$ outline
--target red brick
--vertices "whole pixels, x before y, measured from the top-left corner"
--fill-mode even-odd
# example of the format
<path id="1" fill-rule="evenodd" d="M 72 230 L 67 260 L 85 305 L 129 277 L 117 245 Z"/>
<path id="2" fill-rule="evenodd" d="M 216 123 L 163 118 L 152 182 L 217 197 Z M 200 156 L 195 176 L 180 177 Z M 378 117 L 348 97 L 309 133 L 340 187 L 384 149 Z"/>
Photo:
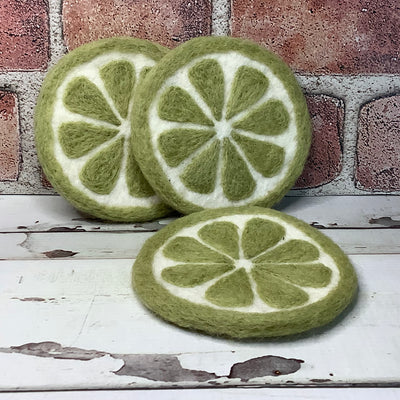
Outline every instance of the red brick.
<path id="1" fill-rule="evenodd" d="M 19 121 L 17 99 L 16 95 L 10 92 L 0 91 L 0 180 L 5 181 L 13 181 L 17 180 L 19 171 L 20 153 Z"/>
<path id="2" fill-rule="evenodd" d="M 309 73 L 400 73 L 399 51 L 400 47 L 400 17 L 398 0 L 240 0 L 232 0 L 232 14 L 231 23 L 233 36 L 249 38 L 263 44 L 268 48 L 277 53 L 297 71 Z"/>
<path id="3" fill-rule="evenodd" d="M 392 96 L 373 101 L 364 105 L 361 109 L 359 117 L 356 171 L 356 185 L 361 189 L 369 190 L 388 191 L 400 190 L 400 96 Z"/>
<path id="4" fill-rule="evenodd" d="M 312 142 L 309 156 L 302 174 L 296 183 L 295 188 L 309 188 L 319 186 L 328 183 L 337 177 L 340 173 L 342 166 L 342 148 L 341 143 L 343 134 L 344 112 L 344 107 L 343 102 L 338 99 L 324 95 L 310 95 L 306 97 L 310 115 L 312 120 L 313 132 Z"/>
<path id="5" fill-rule="evenodd" d="M 0 70 L 46 70 L 49 58 L 49 31 L 48 10 L 47 1 L 43 0 L 2 0 L 0 4 Z"/>
<path id="6" fill-rule="evenodd" d="M 84 43 L 101 38 L 113 36 L 131 36 L 154 41 L 169 47 L 173 47 L 184 41 L 197 36 L 207 35 L 211 34 L 211 0 L 194 0 L 190 1 L 178 0 L 100 0 L 63 0 L 63 22 L 65 41 L 70 50 Z"/>

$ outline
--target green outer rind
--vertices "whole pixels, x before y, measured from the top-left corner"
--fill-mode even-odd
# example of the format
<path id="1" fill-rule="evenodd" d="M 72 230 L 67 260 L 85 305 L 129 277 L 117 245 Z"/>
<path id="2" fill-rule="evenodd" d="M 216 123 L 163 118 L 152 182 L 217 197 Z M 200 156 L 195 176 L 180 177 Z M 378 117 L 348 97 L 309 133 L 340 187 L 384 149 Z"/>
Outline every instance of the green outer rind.
<path id="1" fill-rule="evenodd" d="M 141 300 L 148 308 L 166 320 L 182 327 L 200 331 L 213 335 L 237 338 L 261 338 L 283 336 L 299 333 L 325 325 L 334 319 L 351 303 L 357 292 L 357 278 L 354 270 L 348 258 L 338 246 L 330 239 L 314 228 L 302 221 L 275 210 L 251 206 L 214 209 L 192 214 L 176 220 L 158 232 L 145 242 L 132 268 L 133 287 Z M 266 314 L 258 313 L 252 314 L 226 310 L 218 310 L 211 307 L 192 303 L 184 299 L 175 296 L 169 292 L 156 281 L 152 272 L 152 265 L 154 254 L 169 238 L 178 233 L 181 229 L 201 222 L 227 215 L 243 215 L 250 214 L 272 216 L 277 217 L 303 231 L 319 244 L 325 252 L 333 258 L 340 272 L 340 279 L 337 287 L 321 300 L 306 307 Z"/>
<path id="2" fill-rule="evenodd" d="M 311 123 L 305 99 L 300 87 L 290 69 L 278 56 L 250 41 L 242 39 L 227 37 L 199 37 L 191 40 L 170 51 L 157 66 L 153 68 L 138 87 L 135 108 L 141 111 L 132 117 L 132 141 L 134 145 L 134 154 L 147 180 L 159 196 L 167 203 L 177 210 L 185 214 L 203 210 L 203 208 L 184 199 L 181 194 L 176 191 L 165 175 L 153 152 L 148 122 L 148 112 L 154 96 L 167 78 L 194 58 L 213 53 L 235 51 L 239 52 L 256 61 L 266 64 L 272 71 L 284 84 L 294 104 L 297 124 L 298 144 L 297 152 L 281 185 L 276 187 L 265 197 L 255 200 L 251 204 L 265 207 L 269 207 L 278 202 L 288 192 L 302 172 L 309 150 L 311 142 Z"/>
<path id="3" fill-rule="evenodd" d="M 99 204 L 84 194 L 70 183 L 68 177 L 64 175 L 63 171 L 52 151 L 54 142 L 51 124 L 53 112 L 54 99 L 58 88 L 62 83 L 71 69 L 94 58 L 108 51 L 118 51 L 122 53 L 138 53 L 143 54 L 154 60 L 158 61 L 167 53 L 168 49 L 148 41 L 129 37 L 116 37 L 108 39 L 103 39 L 83 45 L 64 56 L 47 74 L 38 97 L 37 104 L 35 109 L 34 124 L 36 147 L 40 163 L 46 176 L 56 190 L 60 194 L 75 207 L 85 213 L 101 219 L 122 222 L 140 222 L 158 218 L 168 214 L 171 210 L 163 203 L 148 207 L 113 207 Z"/>

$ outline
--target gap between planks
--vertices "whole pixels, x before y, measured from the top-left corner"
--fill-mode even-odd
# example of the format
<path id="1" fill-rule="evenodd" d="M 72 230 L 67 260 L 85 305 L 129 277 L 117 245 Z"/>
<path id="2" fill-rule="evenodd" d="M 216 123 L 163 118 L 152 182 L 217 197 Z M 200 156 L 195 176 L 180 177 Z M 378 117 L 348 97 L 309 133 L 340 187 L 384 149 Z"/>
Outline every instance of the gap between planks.
<path id="1" fill-rule="evenodd" d="M 76 232 L 70 233 L 50 232 L 27 232 L 25 233 L 12 233 L 0 234 L 0 259 L 16 260 L 21 259 L 96 259 L 100 258 L 111 259 L 135 259 L 143 245 L 155 232 Z M 340 246 L 347 255 L 360 254 L 400 254 L 400 229 L 383 230 L 333 229 L 329 230 L 323 229 L 322 232 Z"/>
<path id="2" fill-rule="evenodd" d="M 205 400 L 255 400 L 264 399 L 287 400 L 322 400 L 374 400 L 378 399 L 393 400 L 400 400 L 400 388 L 303 388 L 299 387 L 287 388 L 270 388 L 261 387 L 259 388 L 224 388 L 223 390 L 215 389 L 194 389 L 178 390 L 174 389 L 154 390 L 112 390 L 90 391 L 84 390 L 57 392 L 53 391 L 48 392 L 0 393 L 0 400 L 110 400 L 132 400 L 133 397 L 136 400 Z"/>
<path id="3" fill-rule="evenodd" d="M 59 196 L 39 196 L 1 195 L 0 200 L 0 208 L 2 212 L 0 216 L 0 232 L 5 233 L 32 232 L 67 232 L 71 233 L 89 231 L 95 232 L 106 231 L 122 232 L 149 231 L 157 231 L 177 217 L 176 213 L 169 217 L 154 222 L 125 224 L 117 223 L 108 223 L 89 219 L 81 214 Z M 400 196 L 382 196 L 332 196 L 310 197 L 286 197 L 274 208 L 303 220 L 313 226 L 326 229 L 395 229 L 400 228 Z"/>
<path id="4" fill-rule="evenodd" d="M 178 328 L 157 318 L 142 306 L 132 291 L 130 282 L 131 264 L 128 260 L 89 260 L 83 264 L 77 260 L 39 261 L 8 261 L 3 263 L 0 285 L 0 319 L 8 322 L 2 326 L 0 338 L 0 364 L 7 367 L 0 376 L 0 390 L 13 390 L 17 387 L 21 390 L 103 388 L 130 388 L 135 387 L 150 388 L 173 387 L 174 382 L 181 387 L 206 386 L 244 386 L 274 385 L 339 386 L 343 385 L 378 386 L 399 386 L 398 363 L 400 359 L 399 335 L 400 299 L 398 289 L 400 255 L 384 256 L 366 256 L 351 256 L 359 278 L 360 289 L 357 300 L 340 318 L 327 327 L 291 339 L 256 341 L 235 341 L 201 335 Z M 232 366 L 258 357 L 271 356 L 301 361 L 299 369 L 289 375 L 265 376 L 246 382 L 227 377 Z M 158 361 L 172 362 L 178 374 L 175 381 L 165 382 L 166 376 L 153 380 L 137 376 L 137 369 L 128 369 L 129 361 L 139 355 L 160 354 Z M 196 371 L 219 375 L 222 380 L 214 379 L 196 383 L 178 381 L 183 368 L 185 374 Z M 157 362 L 154 357 L 145 358 L 147 362 Z M 172 369 L 166 368 L 164 373 L 169 374 Z M 152 368 L 143 370 L 153 372 Z"/>

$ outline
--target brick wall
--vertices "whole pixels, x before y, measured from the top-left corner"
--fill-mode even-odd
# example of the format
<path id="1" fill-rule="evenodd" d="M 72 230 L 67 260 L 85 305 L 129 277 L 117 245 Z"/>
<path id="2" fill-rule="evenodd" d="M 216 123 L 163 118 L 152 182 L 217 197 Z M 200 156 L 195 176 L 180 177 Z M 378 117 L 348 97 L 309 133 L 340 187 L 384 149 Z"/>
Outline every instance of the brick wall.
<path id="1" fill-rule="evenodd" d="M 65 52 L 91 40 L 114 35 L 129 35 L 156 41 L 171 48 L 193 37 L 212 34 L 251 38 L 279 54 L 292 68 L 305 92 L 313 124 L 313 143 L 307 164 L 291 195 L 392 193 L 400 195 L 400 4 L 395 0 L 145 0 L 0 0 L 0 193 L 54 193 L 42 174 L 35 152 L 32 123 L 35 100 L 46 72 Z"/>

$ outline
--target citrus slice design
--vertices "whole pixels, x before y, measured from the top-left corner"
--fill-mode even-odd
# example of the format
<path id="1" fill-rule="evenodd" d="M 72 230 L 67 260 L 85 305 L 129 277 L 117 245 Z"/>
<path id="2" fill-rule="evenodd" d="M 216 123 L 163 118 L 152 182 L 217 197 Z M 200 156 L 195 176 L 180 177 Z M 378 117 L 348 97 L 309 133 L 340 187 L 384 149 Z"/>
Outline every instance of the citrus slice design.
<path id="1" fill-rule="evenodd" d="M 133 104 L 138 84 L 167 50 L 159 46 L 146 41 L 130 38 L 112 38 L 90 43 L 74 50 L 62 58 L 46 77 L 41 90 L 35 112 L 35 131 L 36 145 L 40 162 L 47 177 L 57 191 L 77 208 L 90 215 L 104 219 L 118 221 L 143 221 L 163 216 L 169 211 L 146 181 L 134 157 L 132 150 L 130 120 L 135 111 Z"/>
<path id="2" fill-rule="evenodd" d="M 190 40 L 172 51 L 151 71 L 138 88 L 137 107 L 139 111 L 133 117 L 135 155 L 148 181 L 165 201 L 184 214 L 204 209 L 233 206 L 254 205 L 271 206 L 283 197 L 301 173 L 309 150 L 311 136 L 309 115 L 304 97 L 290 69 L 272 53 L 254 43 L 235 38 L 205 37 Z"/>
<path id="3" fill-rule="evenodd" d="M 183 327 L 199 330 L 211 334 L 242 338 L 247 337 L 270 337 L 298 333 L 327 324 L 340 314 L 349 304 L 356 293 L 357 283 L 355 272 L 348 259 L 338 246 L 316 229 L 297 219 L 274 210 L 251 206 L 201 211 L 179 219 L 164 228 L 147 241 L 139 254 L 133 267 L 133 287 L 145 305 L 165 319 Z"/>

